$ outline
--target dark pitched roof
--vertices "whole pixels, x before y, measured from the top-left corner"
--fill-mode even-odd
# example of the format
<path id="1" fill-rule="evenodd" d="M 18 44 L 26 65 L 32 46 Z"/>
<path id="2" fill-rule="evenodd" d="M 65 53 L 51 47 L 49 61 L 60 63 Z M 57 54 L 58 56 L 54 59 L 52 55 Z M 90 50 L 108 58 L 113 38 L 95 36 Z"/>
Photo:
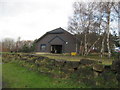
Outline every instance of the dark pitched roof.
<path id="1" fill-rule="evenodd" d="M 48 32 L 46 33 L 53 34 L 60 34 L 64 33 L 65 30 L 60 27 L 61 28 L 58 28 Z"/>
<path id="2" fill-rule="evenodd" d="M 58 38 L 64 42 L 67 42 L 65 41 L 61 38 L 62 37 L 56 36 L 47 43 L 49 43 L 55 39 L 56 38 Z"/>
<path id="3" fill-rule="evenodd" d="M 40 40 L 45 36 L 48 34 L 61 34 L 65 32 L 67 32 L 67 33 L 72 35 L 75 40 L 76 38 L 76 36 L 75 36 L 63 29 L 64 28 L 58 27 L 60 28 L 57 28 L 48 32 L 47 32 L 41 37 L 37 40 L 36 39 L 36 43 Z M 79 41 L 78 38 L 77 40 Z"/>

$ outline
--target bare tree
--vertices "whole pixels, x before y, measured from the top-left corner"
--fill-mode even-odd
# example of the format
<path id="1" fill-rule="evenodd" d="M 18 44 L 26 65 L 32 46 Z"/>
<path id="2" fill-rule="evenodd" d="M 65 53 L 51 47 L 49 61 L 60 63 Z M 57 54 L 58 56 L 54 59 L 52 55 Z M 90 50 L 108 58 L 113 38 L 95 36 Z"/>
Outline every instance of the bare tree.
<path id="1" fill-rule="evenodd" d="M 18 37 L 16 43 L 16 51 L 18 52 L 20 48 L 21 47 L 20 42 L 21 37 Z"/>
<path id="2" fill-rule="evenodd" d="M 104 21 L 106 23 L 106 29 L 105 31 L 107 36 L 106 36 L 106 39 L 107 39 L 107 49 L 108 49 L 108 56 L 109 58 L 111 57 L 111 48 L 110 48 L 110 30 L 111 30 L 111 25 L 110 25 L 112 21 L 113 18 L 111 17 L 112 16 L 112 12 L 114 11 L 112 10 L 114 8 L 114 5 L 115 3 L 114 2 L 105 2 L 103 3 L 102 7 L 104 7 L 104 14 L 105 16 L 104 16 Z M 102 45 L 104 45 L 102 44 Z M 104 39 L 104 38 L 103 39 Z M 104 40 L 103 40 L 104 41 Z"/>
<path id="3" fill-rule="evenodd" d="M 11 38 L 6 38 L 2 40 L 2 49 L 6 51 L 10 51 L 14 49 L 15 47 L 15 41 Z"/>
<path id="4" fill-rule="evenodd" d="M 73 17 L 70 18 L 68 24 L 68 30 L 75 34 L 84 35 L 83 37 L 85 38 L 80 39 L 82 43 L 80 47 L 81 49 L 83 44 L 84 44 L 84 56 L 88 55 L 93 47 L 95 47 L 95 46 L 99 40 L 100 42 L 101 40 L 101 44 L 99 44 L 99 47 L 101 47 L 100 53 L 101 51 L 101 58 L 103 55 L 104 51 L 106 51 L 106 47 L 107 47 L 108 55 L 109 59 L 111 56 L 111 50 L 112 44 L 110 44 L 110 40 L 111 30 L 115 28 L 112 28 L 111 26 L 111 22 L 114 20 L 116 20 L 114 16 L 116 14 L 113 12 L 117 11 L 115 12 L 119 13 L 118 10 L 117 6 L 114 5 L 119 5 L 118 3 L 112 2 L 89 2 L 85 3 L 81 2 L 75 2 L 73 6 L 74 10 Z M 90 40 L 90 38 L 93 38 L 88 35 L 92 33 L 97 35 L 92 39 L 94 40 Z"/>
<path id="5" fill-rule="evenodd" d="M 84 34 L 84 38 L 82 43 L 84 43 L 84 55 L 85 57 L 88 53 L 89 48 L 88 50 L 88 44 L 89 44 L 87 39 L 87 35 L 92 32 L 94 31 L 94 24 L 95 26 L 94 17 L 94 13 L 97 6 L 95 2 L 84 3 L 80 2 L 75 2 L 73 6 L 74 8 L 74 13 L 72 18 L 70 18 L 68 25 L 68 30 L 72 32 L 73 33 L 78 34 L 82 34 L 80 33 Z"/>

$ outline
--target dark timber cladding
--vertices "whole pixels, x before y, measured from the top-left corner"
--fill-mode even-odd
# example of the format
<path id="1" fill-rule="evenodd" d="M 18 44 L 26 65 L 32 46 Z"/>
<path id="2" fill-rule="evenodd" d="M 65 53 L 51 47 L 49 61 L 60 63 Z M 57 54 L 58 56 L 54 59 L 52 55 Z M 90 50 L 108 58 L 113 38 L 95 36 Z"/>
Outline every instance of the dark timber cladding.
<path id="1" fill-rule="evenodd" d="M 37 52 L 41 52 L 56 53 L 65 53 L 76 52 L 77 50 L 77 53 L 79 49 L 78 40 L 75 38 L 76 37 L 65 30 L 61 28 L 57 28 L 57 29 L 50 31 L 45 34 L 36 41 L 36 50 Z"/>

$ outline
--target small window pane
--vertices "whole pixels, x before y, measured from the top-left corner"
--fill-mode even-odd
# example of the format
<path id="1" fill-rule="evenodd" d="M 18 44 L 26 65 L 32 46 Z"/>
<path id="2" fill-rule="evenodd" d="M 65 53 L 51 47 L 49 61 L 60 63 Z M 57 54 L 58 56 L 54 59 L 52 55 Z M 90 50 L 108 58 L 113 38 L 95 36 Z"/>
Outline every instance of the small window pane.
<path id="1" fill-rule="evenodd" d="M 40 51 L 45 51 L 46 47 L 46 44 L 41 44 L 40 49 L 42 50 Z"/>

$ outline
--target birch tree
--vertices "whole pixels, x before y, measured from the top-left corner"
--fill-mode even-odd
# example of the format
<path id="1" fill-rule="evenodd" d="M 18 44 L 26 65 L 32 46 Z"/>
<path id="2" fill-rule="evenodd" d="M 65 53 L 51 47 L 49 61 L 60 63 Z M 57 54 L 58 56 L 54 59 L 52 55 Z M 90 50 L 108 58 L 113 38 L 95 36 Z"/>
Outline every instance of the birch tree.
<path id="1" fill-rule="evenodd" d="M 72 32 L 72 33 L 81 34 L 81 33 L 84 34 L 84 41 L 83 39 L 84 43 L 84 56 L 86 56 L 88 51 L 88 45 L 87 36 L 93 29 L 92 23 L 93 24 L 92 22 L 94 21 L 93 13 L 95 9 L 96 6 L 94 2 L 85 3 L 79 2 L 75 2 L 73 6 L 74 8 L 74 13 L 72 18 L 70 18 L 68 25 L 68 30 Z"/>
<path id="2" fill-rule="evenodd" d="M 111 16 L 112 16 L 112 10 L 114 5 L 114 2 L 105 2 L 103 4 L 102 7 L 104 7 L 104 14 L 105 16 L 104 16 L 104 21 L 106 23 L 106 29 L 105 32 L 106 32 L 106 39 L 107 39 L 106 45 L 107 44 L 107 49 L 108 49 L 108 58 L 110 58 L 111 57 L 111 48 L 110 48 L 110 30 L 111 30 L 111 25 L 110 25 L 113 20 L 113 18 Z M 103 45 L 103 42 L 102 45 Z M 104 38 L 103 38 L 104 39 Z M 104 40 L 103 41 L 104 41 Z"/>
<path id="3" fill-rule="evenodd" d="M 68 30 L 73 33 L 76 34 L 83 35 L 84 38 L 80 39 L 82 44 L 81 45 L 85 44 L 84 45 L 84 56 L 88 55 L 93 47 L 100 41 L 101 41 L 101 44 L 99 44 L 99 47 L 101 47 L 100 54 L 101 52 L 101 56 L 102 58 L 105 50 L 106 50 L 105 47 L 107 47 L 108 56 L 110 59 L 111 55 L 111 46 L 113 45 L 110 45 L 110 39 L 111 31 L 109 31 L 113 29 L 111 27 L 111 23 L 115 18 L 115 17 L 111 15 L 115 12 L 113 10 L 113 6 L 117 13 L 119 13 L 118 10 L 115 5 L 115 2 L 89 2 L 85 3 L 81 2 L 75 2 L 73 6 L 74 10 L 73 16 L 69 18 L 68 26 Z M 95 36 L 97 37 L 92 38 L 95 40 L 91 40 L 94 42 L 91 42 L 89 35 L 90 34 L 92 33 L 97 35 Z M 116 4 L 117 6 L 117 3 Z"/>

